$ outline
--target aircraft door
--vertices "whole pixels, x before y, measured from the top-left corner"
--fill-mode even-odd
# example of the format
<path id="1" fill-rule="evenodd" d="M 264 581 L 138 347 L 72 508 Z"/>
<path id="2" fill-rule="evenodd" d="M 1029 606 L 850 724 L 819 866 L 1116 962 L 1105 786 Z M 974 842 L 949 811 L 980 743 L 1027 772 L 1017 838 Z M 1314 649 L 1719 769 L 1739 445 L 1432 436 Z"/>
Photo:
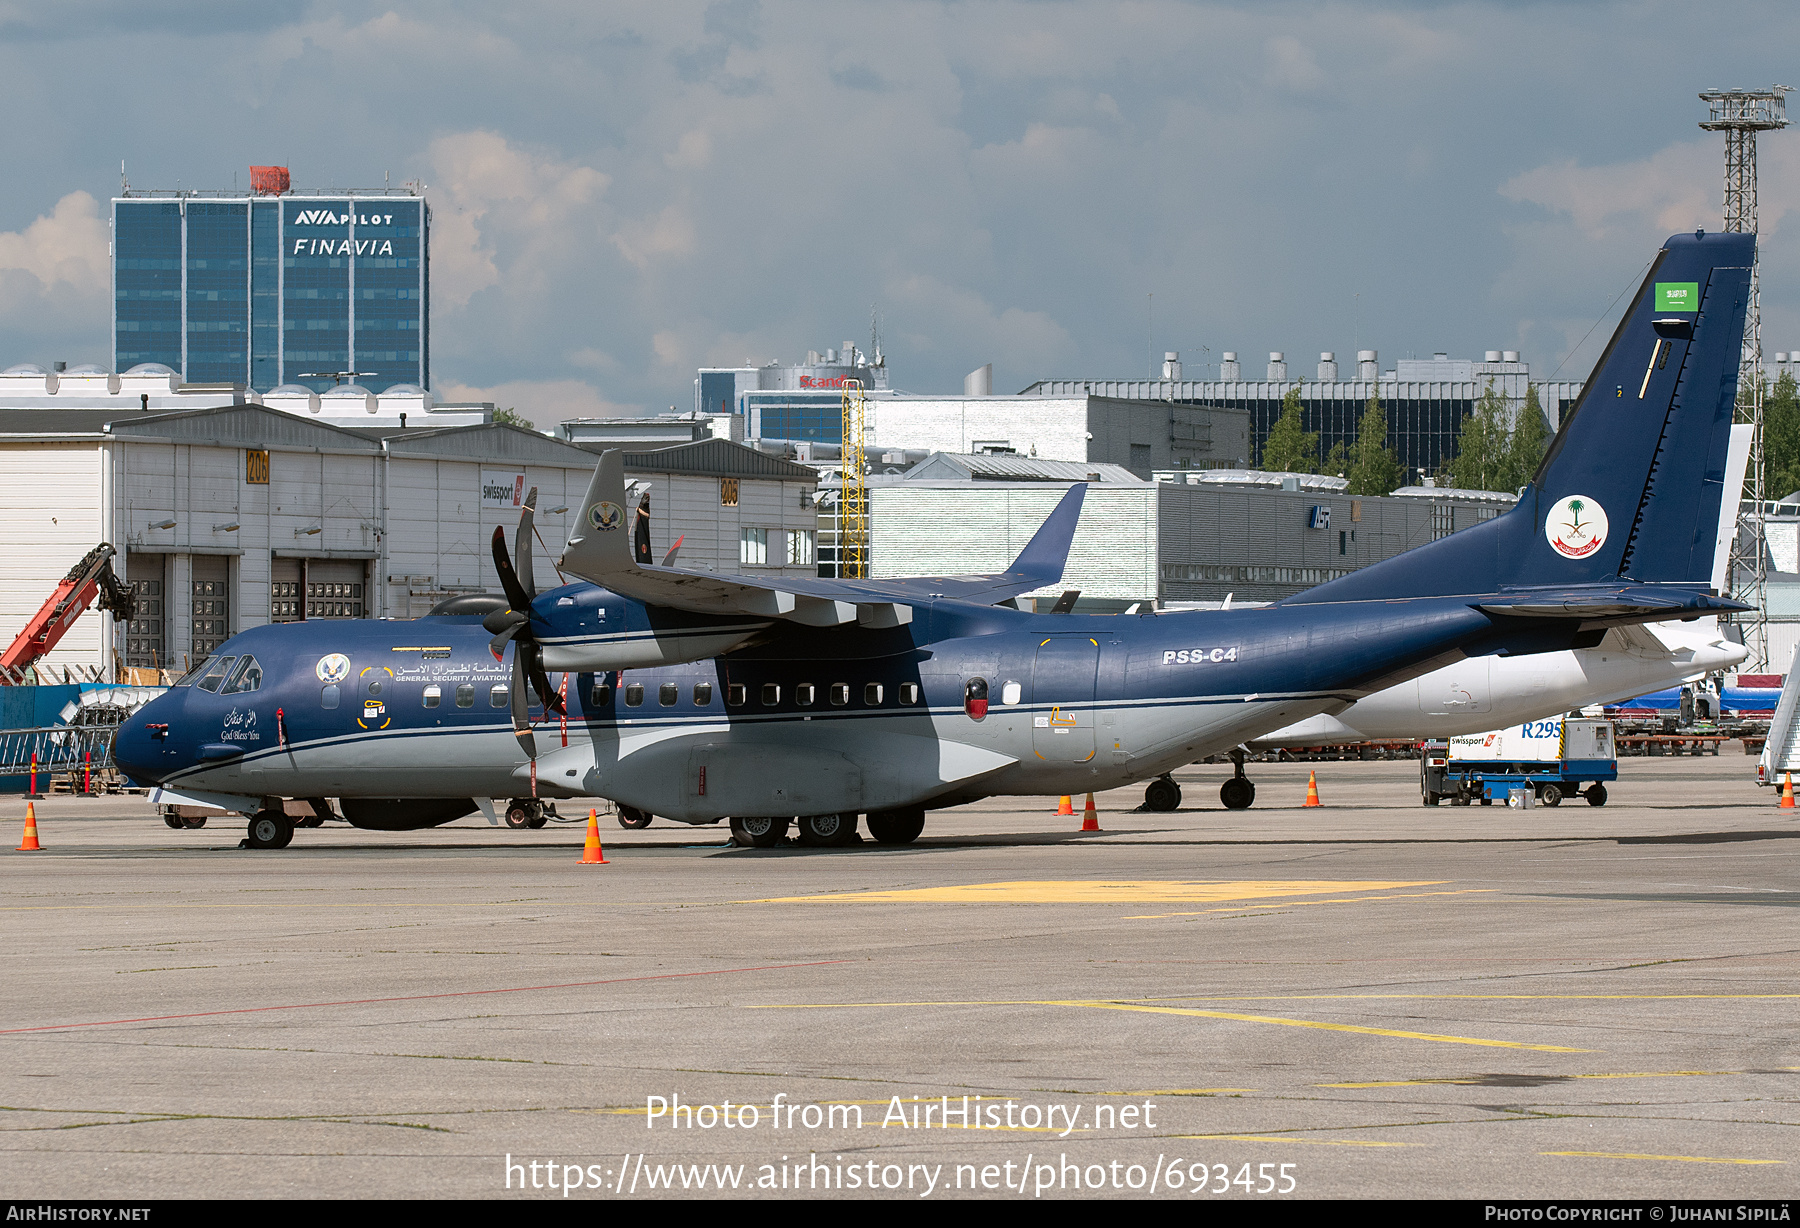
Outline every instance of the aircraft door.
<path id="1" fill-rule="evenodd" d="M 1053 636 L 1042 640 L 1036 651 L 1033 672 L 1033 750 L 1042 761 L 1053 763 L 1082 763 L 1095 758 L 1095 695 L 1100 649 L 1097 640 L 1086 636 Z"/>

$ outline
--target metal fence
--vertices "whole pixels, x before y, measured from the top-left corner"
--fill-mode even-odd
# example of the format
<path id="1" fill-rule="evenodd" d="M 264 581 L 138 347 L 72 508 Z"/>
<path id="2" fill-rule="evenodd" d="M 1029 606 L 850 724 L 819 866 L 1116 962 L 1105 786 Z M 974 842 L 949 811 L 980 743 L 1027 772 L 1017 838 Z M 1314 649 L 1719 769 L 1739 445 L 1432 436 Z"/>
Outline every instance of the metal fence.
<path id="1" fill-rule="evenodd" d="M 109 725 L 83 726 L 58 725 L 48 727 L 0 731 L 0 776 L 26 776 L 35 768 L 40 777 L 39 788 L 47 788 L 53 776 L 74 776 L 78 783 L 82 771 L 111 774 L 114 770 L 112 748 L 116 727 Z"/>

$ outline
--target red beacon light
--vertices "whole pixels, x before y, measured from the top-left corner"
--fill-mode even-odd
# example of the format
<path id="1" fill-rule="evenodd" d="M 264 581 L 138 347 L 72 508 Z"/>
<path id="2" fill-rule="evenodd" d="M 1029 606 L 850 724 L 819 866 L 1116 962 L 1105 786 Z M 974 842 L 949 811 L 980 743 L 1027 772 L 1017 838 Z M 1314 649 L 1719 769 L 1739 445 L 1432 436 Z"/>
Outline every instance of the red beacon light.
<path id="1" fill-rule="evenodd" d="M 988 684 L 984 678 L 976 677 L 969 679 L 965 685 L 965 696 L 964 705 L 966 714 L 976 721 L 984 718 L 987 713 L 989 704 L 988 693 Z"/>

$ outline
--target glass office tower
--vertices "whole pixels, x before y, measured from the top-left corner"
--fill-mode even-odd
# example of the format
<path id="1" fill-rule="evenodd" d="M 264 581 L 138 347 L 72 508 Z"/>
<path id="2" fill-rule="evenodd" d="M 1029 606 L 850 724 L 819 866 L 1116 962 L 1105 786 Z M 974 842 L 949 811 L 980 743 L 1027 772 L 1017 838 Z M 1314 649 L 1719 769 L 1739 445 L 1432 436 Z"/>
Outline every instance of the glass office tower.
<path id="1" fill-rule="evenodd" d="M 164 363 L 189 383 L 240 382 L 265 393 L 281 384 L 301 384 L 322 392 L 350 379 L 378 393 L 398 383 L 429 387 L 429 207 L 422 197 L 402 190 L 364 193 L 252 195 L 132 192 L 113 201 L 114 334 L 116 371 L 144 363 Z"/>

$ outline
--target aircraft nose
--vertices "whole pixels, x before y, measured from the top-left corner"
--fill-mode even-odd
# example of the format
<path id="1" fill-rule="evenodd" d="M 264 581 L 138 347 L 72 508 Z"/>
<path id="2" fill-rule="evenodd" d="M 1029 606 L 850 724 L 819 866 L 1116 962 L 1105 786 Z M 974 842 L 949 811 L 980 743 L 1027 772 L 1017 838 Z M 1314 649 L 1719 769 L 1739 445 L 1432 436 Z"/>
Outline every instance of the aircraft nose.
<path id="1" fill-rule="evenodd" d="M 123 722 L 116 733 L 113 755 L 117 767 L 139 786 L 159 783 L 179 766 L 175 733 L 181 709 L 180 695 L 170 692 L 151 701 Z"/>

